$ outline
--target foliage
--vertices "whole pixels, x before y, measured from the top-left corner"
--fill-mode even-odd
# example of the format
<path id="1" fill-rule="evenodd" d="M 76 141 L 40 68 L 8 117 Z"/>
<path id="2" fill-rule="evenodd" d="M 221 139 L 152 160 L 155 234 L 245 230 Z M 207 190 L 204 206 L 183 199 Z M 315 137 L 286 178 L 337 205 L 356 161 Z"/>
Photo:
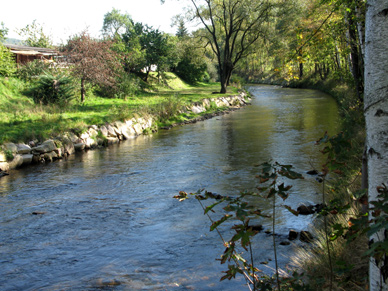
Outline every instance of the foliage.
<path id="1" fill-rule="evenodd" d="M 109 38 L 112 39 L 120 38 L 121 34 L 122 34 L 134 24 L 132 19 L 130 15 L 126 13 L 125 14 L 121 14 L 120 10 L 118 10 L 114 8 L 111 9 L 113 10 L 109 12 L 104 15 L 104 19 L 103 23 L 102 32 L 104 36 Z"/>
<path id="2" fill-rule="evenodd" d="M 29 94 L 34 98 L 35 103 L 50 104 L 57 104 L 64 105 L 68 103 L 74 96 L 74 90 L 71 78 L 64 74 L 54 75 L 50 72 L 46 71 L 43 75 L 40 75 L 34 86 L 29 90 Z"/>
<path id="3" fill-rule="evenodd" d="M 128 29 L 126 33 L 123 36 L 123 40 L 127 47 L 127 51 L 133 51 L 133 53 L 125 56 L 126 62 L 128 63 L 129 56 L 133 58 L 132 65 L 129 67 L 138 72 L 144 69 L 145 71 L 145 75 L 144 79 L 147 83 L 149 74 L 152 71 L 153 67 L 161 74 L 168 70 L 169 67 L 174 63 L 175 59 L 174 51 L 175 45 L 172 38 L 168 35 L 163 33 L 159 30 L 137 22 L 132 29 Z"/>
<path id="4" fill-rule="evenodd" d="M 40 60 L 35 59 L 35 60 L 26 63 L 20 66 L 17 72 L 18 77 L 26 81 L 32 81 L 36 79 L 46 71 L 51 70 L 50 68 L 50 64 L 42 61 Z"/>
<path id="5" fill-rule="evenodd" d="M 71 64 L 70 69 L 73 75 L 81 80 L 81 102 L 84 102 L 85 98 L 86 90 L 85 84 L 88 83 L 114 88 L 117 84 L 117 80 L 118 72 L 121 68 L 120 61 L 118 54 L 111 49 L 112 41 L 101 41 L 93 39 L 85 30 L 80 35 L 76 36 L 69 40 L 67 45 L 65 48 L 65 52 Z"/>
<path id="6" fill-rule="evenodd" d="M 205 0 L 206 5 L 202 6 L 195 0 L 191 0 L 194 7 L 194 16 L 198 18 L 205 28 L 201 36 L 206 39 L 217 59 L 219 74 L 221 85 L 221 93 L 225 93 L 233 71 L 239 62 L 252 52 L 252 47 L 259 38 L 264 36 L 265 26 L 264 24 L 269 20 L 269 16 L 274 7 L 271 1 L 259 1 L 245 0 L 241 1 L 231 0 L 223 1 Z"/>
<path id="7" fill-rule="evenodd" d="M 54 45 L 53 44 L 52 38 L 48 35 L 44 33 L 42 24 L 37 23 L 35 19 L 32 23 L 33 24 L 29 24 L 24 28 L 18 30 L 18 34 L 24 39 L 25 39 L 25 44 L 32 47 L 50 48 Z"/>
<path id="8" fill-rule="evenodd" d="M 9 77 L 7 76 L 12 76 L 16 71 L 16 66 L 13 54 L 4 45 L 0 44 L 0 76 Z"/>
<path id="9" fill-rule="evenodd" d="M 255 200 L 261 197 L 273 200 L 273 211 L 272 215 L 273 223 L 273 234 L 275 234 L 275 213 L 276 197 L 278 196 L 284 200 L 288 198 L 291 185 L 280 184 L 279 177 L 291 179 L 303 179 L 302 175 L 294 171 L 291 165 L 284 165 L 277 163 L 263 163 L 261 166 L 261 172 L 257 177 L 261 186 L 257 187 L 259 193 L 244 191 L 240 192 L 236 197 L 224 196 L 206 191 L 200 190 L 195 193 L 188 194 L 183 191 L 173 197 L 181 201 L 188 199 L 190 195 L 195 197 L 200 204 L 211 222 L 210 231 L 216 230 L 226 248 L 220 259 L 221 264 L 228 263 L 228 269 L 220 280 L 233 279 L 238 274 L 243 275 L 246 280 L 250 290 L 273 290 L 273 285 L 259 276 L 260 271 L 255 265 L 251 240 L 260 230 L 250 222 L 259 217 L 268 217 L 258 208 L 248 201 Z M 279 276 L 277 263 L 276 240 L 276 236 L 273 235 L 274 256 L 276 267 L 276 278 L 275 283 L 279 291 L 281 288 L 281 280 Z M 222 204 L 227 204 L 223 207 L 224 213 L 220 219 L 214 220 L 210 215 L 217 206 Z M 225 240 L 219 227 L 225 224 L 235 233 L 229 240 Z M 205 207 L 201 201 L 213 198 L 215 202 Z M 286 205 L 285 208 L 296 214 L 298 213 Z M 228 222 L 232 220 L 234 221 L 232 227 Z"/>
<path id="10" fill-rule="evenodd" d="M 182 79 L 192 84 L 203 80 L 207 69 L 206 57 L 204 59 L 203 50 L 199 48 L 193 43 L 191 39 L 185 39 L 181 38 L 181 40 L 178 44 L 179 58 L 179 62 L 175 69 L 176 74 Z"/>
<path id="11" fill-rule="evenodd" d="M 2 43 L 8 33 L 8 27 L 7 29 L 2 21 L 0 24 L 1 25 L 0 30 L 0 43 Z"/>

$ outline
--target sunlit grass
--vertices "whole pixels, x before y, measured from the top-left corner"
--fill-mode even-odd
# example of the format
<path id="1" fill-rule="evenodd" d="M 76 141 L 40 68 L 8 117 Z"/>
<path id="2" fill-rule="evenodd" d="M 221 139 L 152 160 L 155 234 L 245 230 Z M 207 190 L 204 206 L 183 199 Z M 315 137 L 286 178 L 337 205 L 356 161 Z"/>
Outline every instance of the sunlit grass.
<path id="1" fill-rule="evenodd" d="M 237 93 L 237 89 L 231 88 L 229 94 L 212 94 L 220 90 L 220 83 L 200 83 L 196 85 L 189 85 L 171 73 L 167 73 L 165 83 L 160 85 L 155 72 L 150 77 L 152 89 L 141 93 L 135 96 L 123 99 L 109 98 L 103 98 L 89 93 L 84 103 L 79 103 L 78 98 L 74 99 L 71 104 L 65 107 L 60 107 L 56 105 L 47 105 L 35 104 L 32 99 L 26 96 L 24 92 L 28 87 L 27 83 L 15 78 L 0 78 L 0 144 L 7 142 L 24 142 L 36 139 L 41 140 L 53 137 L 74 128 L 81 130 L 89 125 L 100 125 L 109 122 L 131 118 L 136 113 L 143 115 L 160 113 L 162 117 L 174 115 L 172 102 L 182 105 L 200 101 L 205 98 L 212 98 L 226 96 Z M 185 120 L 185 115 L 178 118 Z"/>

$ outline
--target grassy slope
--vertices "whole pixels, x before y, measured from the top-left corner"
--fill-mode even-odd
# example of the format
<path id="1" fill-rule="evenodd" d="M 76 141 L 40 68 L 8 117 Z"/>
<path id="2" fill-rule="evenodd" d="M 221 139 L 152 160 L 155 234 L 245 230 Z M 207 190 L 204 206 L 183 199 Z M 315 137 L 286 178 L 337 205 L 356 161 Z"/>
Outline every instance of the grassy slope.
<path id="1" fill-rule="evenodd" d="M 162 110 L 160 105 L 169 103 L 173 96 L 176 96 L 181 104 L 189 103 L 198 101 L 204 98 L 212 98 L 216 96 L 211 93 L 219 90 L 219 84 L 215 83 L 208 84 L 202 83 L 194 87 L 183 82 L 173 74 L 169 73 L 167 76 L 167 82 L 164 86 L 158 85 L 155 76 L 151 78 L 154 90 L 142 93 L 137 96 L 125 99 L 117 99 L 103 98 L 90 94 L 82 105 L 76 101 L 66 108 L 61 108 L 57 106 L 46 106 L 34 104 L 32 100 L 24 95 L 25 84 L 18 79 L 8 78 L 0 78 L 0 144 L 7 142 L 26 142 L 33 139 L 43 140 L 61 133 L 70 129 L 76 128 L 81 130 L 87 126 L 93 124 L 100 125 L 105 123 L 132 117 L 136 113 L 157 113 L 158 110 Z M 236 93 L 237 89 L 231 88 L 231 93 Z M 219 97 L 225 95 L 216 95 Z"/>

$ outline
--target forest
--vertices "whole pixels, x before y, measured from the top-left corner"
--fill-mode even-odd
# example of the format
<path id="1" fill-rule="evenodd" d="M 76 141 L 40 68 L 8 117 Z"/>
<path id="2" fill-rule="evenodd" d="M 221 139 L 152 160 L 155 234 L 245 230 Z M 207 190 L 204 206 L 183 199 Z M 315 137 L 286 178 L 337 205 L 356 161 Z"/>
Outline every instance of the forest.
<path id="1" fill-rule="evenodd" d="M 388 290 L 388 190 L 387 161 L 388 71 L 387 55 L 388 41 L 388 3 L 384 0 L 189 0 L 189 11 L 174 18 L 176 35 L 168 34 L 145 24 L 134 22 L 130 15 L 114 8 L 105 14 L 100 38 L 92 38 L 86 29 L 59 46 L 55 46 L 40 24 L 36 21 L 18 31 L 26 46 L 57 49 L 59 57 L 50 62 L 34 61 L 17 67 L 12 54 L 5 46 L 0 44 L 0 94 L 5 95 L 5 87 L 31 104 L 29 108 L 38 108 L 46 116 L 66 110 L 83 112 L 86 106 L 93 106 L 93 102 L 108 102 L 114 109 L 113 119 L 134 113 L 123 110 L 123 104 L 162 102 L 147 98 L 162 88 L 172 88 L 171 81 L 176 76 L 188 84 L 194 96 L 197 88 L 211 88 L 213 95 L 223 96 L 249 84 L 272 84 L 286 87 L 316 89 L 330 94 L 338 102 L 341 118 L 341 131 L 333 136 L 325 135 L 317 142 L 327 161 L 318 171 L 323 181 L 322 208 L 316 226 L 318 237 L 311 248 L 298 254 L 298 267 L 288 276 L 280 276 L 276 269 L 273 277 L 262 276 L 249 257 L 252 239 L 257 233 L 249 224 L 250 217 L 262 215 L 244 203 L 248 193 L 242 193 L 235 199 L 206 192 L 190 193 L 181 192 L 175 198 L 183 201 L 193 195 L 198 201 L 211 200 L 210 206 L 204 207 L 205 213 L 212 212 L 218 204 L 225 203 L 226 214 L 219 220 L 212 222 L 211 230 L 217 231 L 220 226 L 233 218 L 239 222 L 233 228 L 237 234 L 228 241 L 224 241 L 225 251 L 220 261 L 228 266 L 221 280 L 244 276 L 249 290 Z M 275 163 L 261 165 L 258 191 L 269 199 L 278 196 L 286 200 L 290 188 L 279 182 L 279 177 L 294 179 L 302 178 L 290 166 Z M 2 117 L 3 126 L 18 126 L 17 113 L 6 114 L 4 109 Z M 0 143 L 33 137 L 18 133 L 14 136 L 3 129 Z M 163 101 L 163 113 L 179 100 L 179 95 Z M 0 42 L 6 43 L 7 23 L 2 23 L 0 30 Z M 151 112 L 156 110 L 151 104 L 146 104 Z M 87 120 L 92 124 L 106 120 Z M 180 114 L 174 111 L 167 118 Z M 295 215 L 299 214 L 297 210 L 289 209 Z M 194 22 L 196 29 L 188 30 Z M 86 124 L 76 123 L 80 128 Z"/>

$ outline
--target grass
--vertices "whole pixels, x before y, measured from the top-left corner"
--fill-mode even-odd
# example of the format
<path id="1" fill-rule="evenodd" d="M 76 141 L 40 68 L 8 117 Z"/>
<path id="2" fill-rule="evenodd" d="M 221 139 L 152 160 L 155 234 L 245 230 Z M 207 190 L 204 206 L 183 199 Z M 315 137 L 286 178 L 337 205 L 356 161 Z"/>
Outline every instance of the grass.
<path id="1" fill-rule="evenodd" d="M 83 104 L 79 103 L 77 98 L 69 105 L 64 108 L 54 105 L 48 105 L 34 104 L 33 100 L 23 93 L 28 85 L 24 82 L 16 78 L 0 78 L 0 144 L 7 142 L 27 142 L 31 140 L 43 140 L 60 134 L 71 129 L 77 129 L 81 131 L 89 125 L 100 125 L 109 122 L 131 118 L 137 113 L 143 116 L 149 114 L 160 116 L 166 121 L 165 117 L 182 119 L 192 117 L 188 116 L 173 117 L 177 114 L 172 111 L 173 103 L 183 105 L 199 101 L 205 98 L 211 98 L 225 96 L 237 93 L 237 88 L 230 87 L 230 94 L 211 94 L 218 91 L 221 86 L 217 83 L 200 83 L 196 85 L 189 85 L 171 73 L 167 73 L 164 84 L 159 84 L 155 73 L 150 76 L 150 82 L 152 89 L 143 92 L 133 97 L 129 97 L 125 99 L 105 98 L 97 96 L 90 92 Z"/>

